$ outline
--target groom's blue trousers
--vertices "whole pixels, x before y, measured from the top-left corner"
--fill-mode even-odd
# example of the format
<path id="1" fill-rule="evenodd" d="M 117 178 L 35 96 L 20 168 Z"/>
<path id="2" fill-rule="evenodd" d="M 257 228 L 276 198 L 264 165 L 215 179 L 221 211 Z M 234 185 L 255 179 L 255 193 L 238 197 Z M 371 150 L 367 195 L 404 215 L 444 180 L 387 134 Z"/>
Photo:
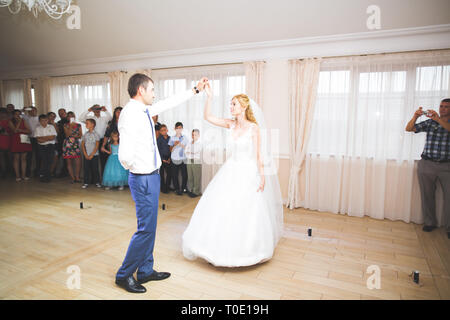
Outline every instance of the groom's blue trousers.
<path id="1" fill-rule="evenodd" d="M 153 252 L 155 241 L 156 227 L 157 223 L 158 205 L 160 189 L 160 177 L 159 172 L 153 174 L 137 175 L 130 172 L 128 181 L 132 197 L 135 203 L 137 220 L 137 231 L 132 237 L 124 260 L 116 275 L 116 279 L 124 279 L 133 275 L 137 269 L 137 280 L 142 279 L 149 275 L 153 272 Z"/>

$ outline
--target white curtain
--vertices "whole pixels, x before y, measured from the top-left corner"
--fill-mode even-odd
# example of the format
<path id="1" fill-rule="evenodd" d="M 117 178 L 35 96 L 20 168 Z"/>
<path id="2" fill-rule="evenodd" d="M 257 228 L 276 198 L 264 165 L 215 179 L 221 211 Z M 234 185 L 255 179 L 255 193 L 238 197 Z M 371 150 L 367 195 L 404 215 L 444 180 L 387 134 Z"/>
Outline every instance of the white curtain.
<path id="1" fill-rule="evenodd" d="M 24 106 L 26 107 L 33 106 L 32 97 L 31 79 L 25 79 L 23 80 L 23 84 Z"/>
<path id="2" fill-rule="evenodd" d="M 320 73 L 317 98 L 312 131 L 307 152 L 304 181 L 306 185 L 305 198 L 301 206 L 315 210 L 337 213 L 346 213 L 351 216 L 368 216 L 379 219 L 401 220 L 408 222 L 422 223 L 420 195 L 417 177 L 417 162 L 424 147 L 425 133 L 417 134 L 405 132 L 405 126 L 419 106 L 438 111 L 440 100 L 450 97 L 450 51 L 424 52 L 327 59 L 323 60 Z M 442 223 L 442 192 L 438 192 L 438 221 Z M 419 122 L 427 119 L 420 117 Z"/>
<path id="3" fill-rule="evenodd" d="M 117 107 L 118 106 L 122 106 L 126 103 L 122 97 L 124 97 L 127 90 L 127 89 L 124 82 L 124 77 L 127 73 L 120 71 L 116 71 L 108 73 L 108 75 L 110 79 L 110 88 L 111 104 L 113 108 Z"/>
<path id="4" fill-rule="evenodd" d="M 320 59 L 307 59 L 303 60 L 289 60 L 289 132 L 290 152 L 291 164 L 289 180 L 287 206 L 291 209 L 298 207 L 302 197 L 302 188 L 300 182 L 300 173 L 303 167 L 313 118 L 317 90 L 317 86 L 320 68 Z"/>
<path id="5" fill-rule="evenodd" d="M 199 79 L 204 76 L 208 77 L 210 81 L 214 92 L 214 96 L 212 106 L 212 113 L 216 116 L 226 118 L 232 118 L 229 110 L 231 98 L 236 94 L 245 93 L 245 72 L 242 64 L 201 67 L 179 68 L 152 71 L 152 78 L 155 82 L 156 101 L 162 99 L 169 97 L 178 92 L 194 87 Z M 216 127 L 203 120 L 203 112 L 206 99 L 204 93 L 198 95 L 181 105 L 165 112 L 159 115 L 158 121 L 163 124 L 166 124 L 169 130 L 169 135 L 175 135 L 174 129 L 175 123 L 179 121 L 183 123 L 184 129 L 183 133 L 191 140 L 191 133 L 194 128 L 199 129 L 203 147 L 202 184 L 202 192 L 224 161 L 225 157 L 225 137 L 226 129 Z"/>
<path id="6" fill-rule="evenodd" d="M 119 106 L 124 107 L 130 99 L 128 91 L 128 83 L 129 79 L 133 74 L 138 73 L 142 73 L 150 77 L 151 77 L 151 69 L 140 69 L 132 71 L 116 71 L 108 73 L 110 84 L 111 105 L 113 109 Z"/>
<path id="7" fill-rule="evenodd" d="M 35 82 L 35 96 L 36 108 L 38 109 L 39 113 L 46 113 L 50 111 L 50 81 L 51 81 L 49 77 L 43 77 L 38 79 Z"/>
<path id="8" fill-rule="evenodd" d="M 247 90 L 246 94 L 255 100 L 262 109 L 264 108 L 263 103 L 263 90 L 264 82 L 263 84 L 264 75 L 265 61 L 253 61 L 244 63 L 246 80 L 246 86 Z"/>
<path id="9" fill-rule="evenodd" d="M 87 110 L 95 104 L 104 105 L 112 114 L 111 101 L 111 96 L 109 78 L 107 74 L 92 74 L 90 75 L 86 75 L 63 77 L 55 77 L 50 80 L 50 110 L 56 113 L 59 108 L 64 108 L 68 111 L 73 111 L 77 118 L 83 112 Z"/>
<path id="10" fill-rule="evenodd" d="M 4 80 L 3 83 L 4 102 L 5 106 L 10 103 L 14 105 L 16 109 L 20 109 L 24 108 L 24 84 L 23 80 Z"/>

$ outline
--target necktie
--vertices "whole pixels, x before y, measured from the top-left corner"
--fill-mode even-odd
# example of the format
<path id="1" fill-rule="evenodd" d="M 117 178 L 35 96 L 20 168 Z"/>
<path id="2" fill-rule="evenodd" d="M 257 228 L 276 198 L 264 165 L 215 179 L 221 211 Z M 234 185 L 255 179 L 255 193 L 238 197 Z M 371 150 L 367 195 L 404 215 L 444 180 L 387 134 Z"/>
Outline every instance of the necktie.
<path id="1" fill-rule="evenodd" d="M 155 140 L 154 127 L 151 120 L 148 109 L 146 109 L 146 113 L 148 117 L 152 131 L 152 140 L 154 147 L 154 159 L 155 167 L 157 167 L 157 163 L 156 148 L 157 148 L 155 144 Z"/>

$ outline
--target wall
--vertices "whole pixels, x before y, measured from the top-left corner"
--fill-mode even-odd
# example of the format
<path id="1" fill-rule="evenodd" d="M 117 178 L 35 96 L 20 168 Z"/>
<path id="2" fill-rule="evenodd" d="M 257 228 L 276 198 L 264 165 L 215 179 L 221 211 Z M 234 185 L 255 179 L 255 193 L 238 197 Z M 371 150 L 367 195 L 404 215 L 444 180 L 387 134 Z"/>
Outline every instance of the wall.
<path id="1" fill-rule="evenodd" d="M 266 61 L 264 75 L 264 79 L 263 105 L 262 105 L 267 123 L 267 128 L 274 130 L 279 130 L 279 151 L 280 155 L 278 172 L 283 198 L 287 198 L 290 165 L 289 156 L 289 125 L 288 121 L 289 117 L 288 110 L 288 59 L 273 59 Z"/>

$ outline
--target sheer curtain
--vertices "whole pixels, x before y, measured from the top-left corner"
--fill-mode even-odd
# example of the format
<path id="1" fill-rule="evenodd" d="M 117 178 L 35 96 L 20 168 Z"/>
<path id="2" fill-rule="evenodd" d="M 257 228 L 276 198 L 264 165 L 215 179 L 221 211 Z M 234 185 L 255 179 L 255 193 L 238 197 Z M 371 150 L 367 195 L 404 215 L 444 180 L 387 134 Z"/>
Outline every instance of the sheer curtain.
<path id="1" fill-rule="evenodd" d="M 127 71 L 117 71 L 109 72 L 108 75 L 110 81 L 111 101 L 112 110 L 113 109 L 119 106 L 123 107 L 129 102 L 130 98 L 128 91 L 128 83 L 129 79 L 133 74 L 138 73 L 142 73 L 150 77 L 151 77 L 151 69 L 137 69 L 139 70 Z"/>
<path id="2" fill-rule="evenodd" d="M 111 102 L 111 96 L 109 78 L 107 74 L 94 74 L 90 75 L 85 75 L 65 77 L 59 77 L 50 79 L 50 110 L 56 113 L 59 108 L 64 108 L 68 111 L 73 111 L 78 119 L 80 114 L 88 109 L 95 104 L 104 105 L 108 111 L 112 113 Z M 83 125 L 83 131 L 85 128 Z"/>
<path id="3" fill-rule="evenodd" d="M 24 79 L 23 82 L 23 86 L 24 102 L 24 106 L 27 107 L 31 106 L 33 105 L 32 96 L 32 80 L 30 79 Z"/>
<path id="4" fill-rule="evenodd" d="M 14 105 L 16 109 L 20 109 L 24 108 L 24 81 L 22 80 L 4 80 L 3 82 L 3 86 L 4 102 L 5 106 L 10 103 Z"/>
<path id="5" fill-rule="evenodd" d="M 49 77 L 42 77 L 34 81 L 35 91 L 35 100 L 36 106 L 40 114 L 41 113 L 46 113 L 50 111 L 50 81 L 51 81 Z"/>
<path id="6" fill-rule="evenodd" d="M 420 206 L 420 196 L 417 178 L 416 167 L 425 142 L 425 134 L 416 134 L 405 132 L 406 123 L 411 119 L 415 110 L 420 106 L 438 111 L 440 101 L 450 95 L 449 79 L 450 69 L 450 51 L 437 51 L 328 59 L 322 61 L 313 126 L 306 159 L 305 176 L 306 189 L 303 207 L 316 210 L 337 213 L 346 213 L 351 216 L 361 216 L 366 215 L 379 219 L 385 218 L 419 223 L 423 222 Z M 442 193 L 438 192 L 438 221 L 442 223 Z"/>
<path id="7" fill-rule="evenodd" d="M 211 110 L 215 116 L 226 118 L 232 118 L 229 109 L 231 98 L 235 95 L 241 93 L 245 93 L 245 73 L 243 64 L 226 65 L 202 67 L 178 68 L 152 71 L 152 78 L 155 84 L 156 101 L 169 97 L 176 93 L 193 87 L 201 77 L 206 76 L 210 80 L 214 94 Z M 165 112 L 159 115 L 159 122 L 167 125 L 169 131 L 169 135 L 175 135 L 174 127 L 176 122 L 182 122 L 184 129 L 183 133 L 191 140 L 191 132 L 195 128 L 200 130 L 200 135 L 203 146 L 202 191 L 204 190 L 209 182 L 225 160 L 225 139 L 226 129 L 214 126 L 203 120 L 203 114 L 206 98 L 204 93 L 198 95 L 181 105 Z"/>
<path id="8" fill-rule="evenodd" d="M 263 99 L 263 91 L 262 93 L 264 75 L 265 61 L 252 61 L 250 62 L 245 62 L 244 64 L 246 80 L 247 93 L 262 109 L 264 108 Z"/>
<path id="9" fill-rule="evenodd" d="M 296 208 L 301 201 L 304 188 L 304 184 L 302 184 L 299 175 L 301 171 L 303 175 L 304 162 L 306 155 L 314 114 L 321 60 L 312 58 L 303 60 L 289 60 L 289 139 L 291 164 L 289 177 L 288 196 L 286 205 L 291 209 Z"/>

